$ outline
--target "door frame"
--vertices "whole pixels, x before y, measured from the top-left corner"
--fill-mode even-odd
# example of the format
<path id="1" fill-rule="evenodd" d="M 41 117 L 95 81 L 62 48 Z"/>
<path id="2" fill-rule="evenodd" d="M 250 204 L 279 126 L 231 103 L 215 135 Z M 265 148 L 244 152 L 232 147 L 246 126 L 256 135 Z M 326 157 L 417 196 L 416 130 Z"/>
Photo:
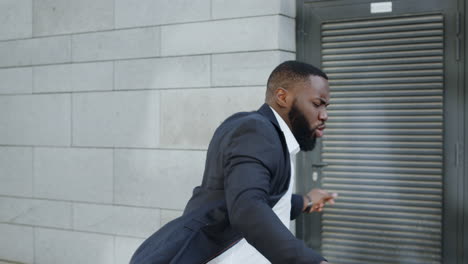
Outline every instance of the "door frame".
<path id="1" fill-rule="evenodd" d="M 468 115 L 468 83 L 466 82 L 465 71 L 468 67 L 468 61 L 464 58 L 468 50 L 468 43 L 465 36 L 468 31 L 468 19 L 465 19 L 465 14 L 468 14 L 468 6 L 464 0 L 443 0 L 456 8 L 451 9 L 445 21 L 448 34 L 456 34 L 456 40 L 445 41 L 446 45 L 445 56 L 453 56 L 457 57 L 455 65 L 444 64 L 444 78 L 451 78 L 452 73 L 457 73 L 456 87 L 445 91 L 444 98 L 444 159 L 442 241 L 442 262 L 458 264 L 468 262 L 468 255 L 463 252 L 468 252 L 468 173 L 466 169 L 468 162 Z M 320 45 L 318 41 L 309 41 L 313 36 L 308 31 L 320 32 L 320 20 L 305 5 L 312 4 L 319 6 L 338 6 L 346 4 L 369 4 L 373 2 L 380 2 L 384 0 L 296 0 L 296 45 L 297 59 L 308 62 L 313 61 L 318 67 L 321 63 Z M 313 235 L 308 245 L 320 252 L 321 240 L 321 215 L 303 217 L 296 222 L 296 234 L 302 238 Z M 297 165 L 298 176 L 301 171 L 300 167 L 307 159 L 314 156 L 298 155 Z M 428 0 L 413 0 L 411 4 L 427 4 Z M 298 188 L 298 192 L 305 192 L 305 189 Z M 314 43 L 306 47 L 307 42 Z M 447 103 L 451 98 L 454 102 Z M 391 2 L 398 2 L 401 0 L 395 0 Z"/>

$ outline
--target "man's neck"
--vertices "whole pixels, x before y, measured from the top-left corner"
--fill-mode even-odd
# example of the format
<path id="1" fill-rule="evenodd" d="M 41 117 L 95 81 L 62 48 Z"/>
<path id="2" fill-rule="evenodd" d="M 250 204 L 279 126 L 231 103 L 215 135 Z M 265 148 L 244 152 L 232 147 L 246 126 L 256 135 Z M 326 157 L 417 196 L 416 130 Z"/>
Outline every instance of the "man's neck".
<path id="1" fill-rule="evenodd" d="M 292 129 L 291 126 L 288 115 L 287 110 L 281 107 L 276 104 L 271 103 L 267 103 L 270 107 L 274 109 L 278 115 L 282 118 L 289 128 Z"/>

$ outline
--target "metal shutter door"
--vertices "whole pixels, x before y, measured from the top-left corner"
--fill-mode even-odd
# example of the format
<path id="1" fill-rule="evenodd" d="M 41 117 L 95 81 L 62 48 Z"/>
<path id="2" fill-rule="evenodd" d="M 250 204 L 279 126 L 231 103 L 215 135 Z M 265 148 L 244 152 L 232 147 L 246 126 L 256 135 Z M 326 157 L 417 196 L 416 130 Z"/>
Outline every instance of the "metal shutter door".
<path id="1" fill-rule="evenodd" d="M 326 131 L 323 141 L 322 158 L 329 166 L 323 169 L 322 180 L 323 188 L 338 192 L 340 196 L 336 205 L 326 209 L 322 218 L 322 252 L 333 264 L 374 263 L 441 263 L 441 251 L 443 135 L 443 16 L 438 14 L 333 22 L 322 24 L 322 67 L 329 77 L 332 97 Z"/>

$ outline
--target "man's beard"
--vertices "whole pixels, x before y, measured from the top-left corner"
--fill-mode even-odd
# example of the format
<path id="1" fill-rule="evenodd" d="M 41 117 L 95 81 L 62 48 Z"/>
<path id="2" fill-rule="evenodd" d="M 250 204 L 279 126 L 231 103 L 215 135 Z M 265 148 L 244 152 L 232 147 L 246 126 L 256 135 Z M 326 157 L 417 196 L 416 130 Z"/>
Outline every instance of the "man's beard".
<path id="1" fill-rule="evenodd" d="M 292 132 L 294 136 L 298 142 L 301 150 L 306 151 L 311 151 L 315 147 L 316 139 L 315 129 L 311 129 L 304 114 L 298 109 L 296 102 L 294 102 L 292 107 L 288 115 L 291 124 Z"/>

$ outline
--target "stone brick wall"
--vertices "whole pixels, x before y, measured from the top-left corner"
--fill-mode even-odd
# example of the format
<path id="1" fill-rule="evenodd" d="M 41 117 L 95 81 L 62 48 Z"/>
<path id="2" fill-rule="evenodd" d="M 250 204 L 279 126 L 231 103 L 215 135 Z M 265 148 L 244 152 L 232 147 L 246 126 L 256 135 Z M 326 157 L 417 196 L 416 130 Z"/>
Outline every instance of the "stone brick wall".
<path id="1" fill-rule="evenodd" d="M 282 61 L 295 58 L 295 0 L 0 0 L 0 263 L 89 264 L 124 264 L 144 238 L 172 219 L 180 215 L 193 187 L 199 184 L 202 176 L 207 145 L 215 128 L 229 115 L 238 111 L 257 109 L 263 101 L 266 79 L 272 68 Z"/>

